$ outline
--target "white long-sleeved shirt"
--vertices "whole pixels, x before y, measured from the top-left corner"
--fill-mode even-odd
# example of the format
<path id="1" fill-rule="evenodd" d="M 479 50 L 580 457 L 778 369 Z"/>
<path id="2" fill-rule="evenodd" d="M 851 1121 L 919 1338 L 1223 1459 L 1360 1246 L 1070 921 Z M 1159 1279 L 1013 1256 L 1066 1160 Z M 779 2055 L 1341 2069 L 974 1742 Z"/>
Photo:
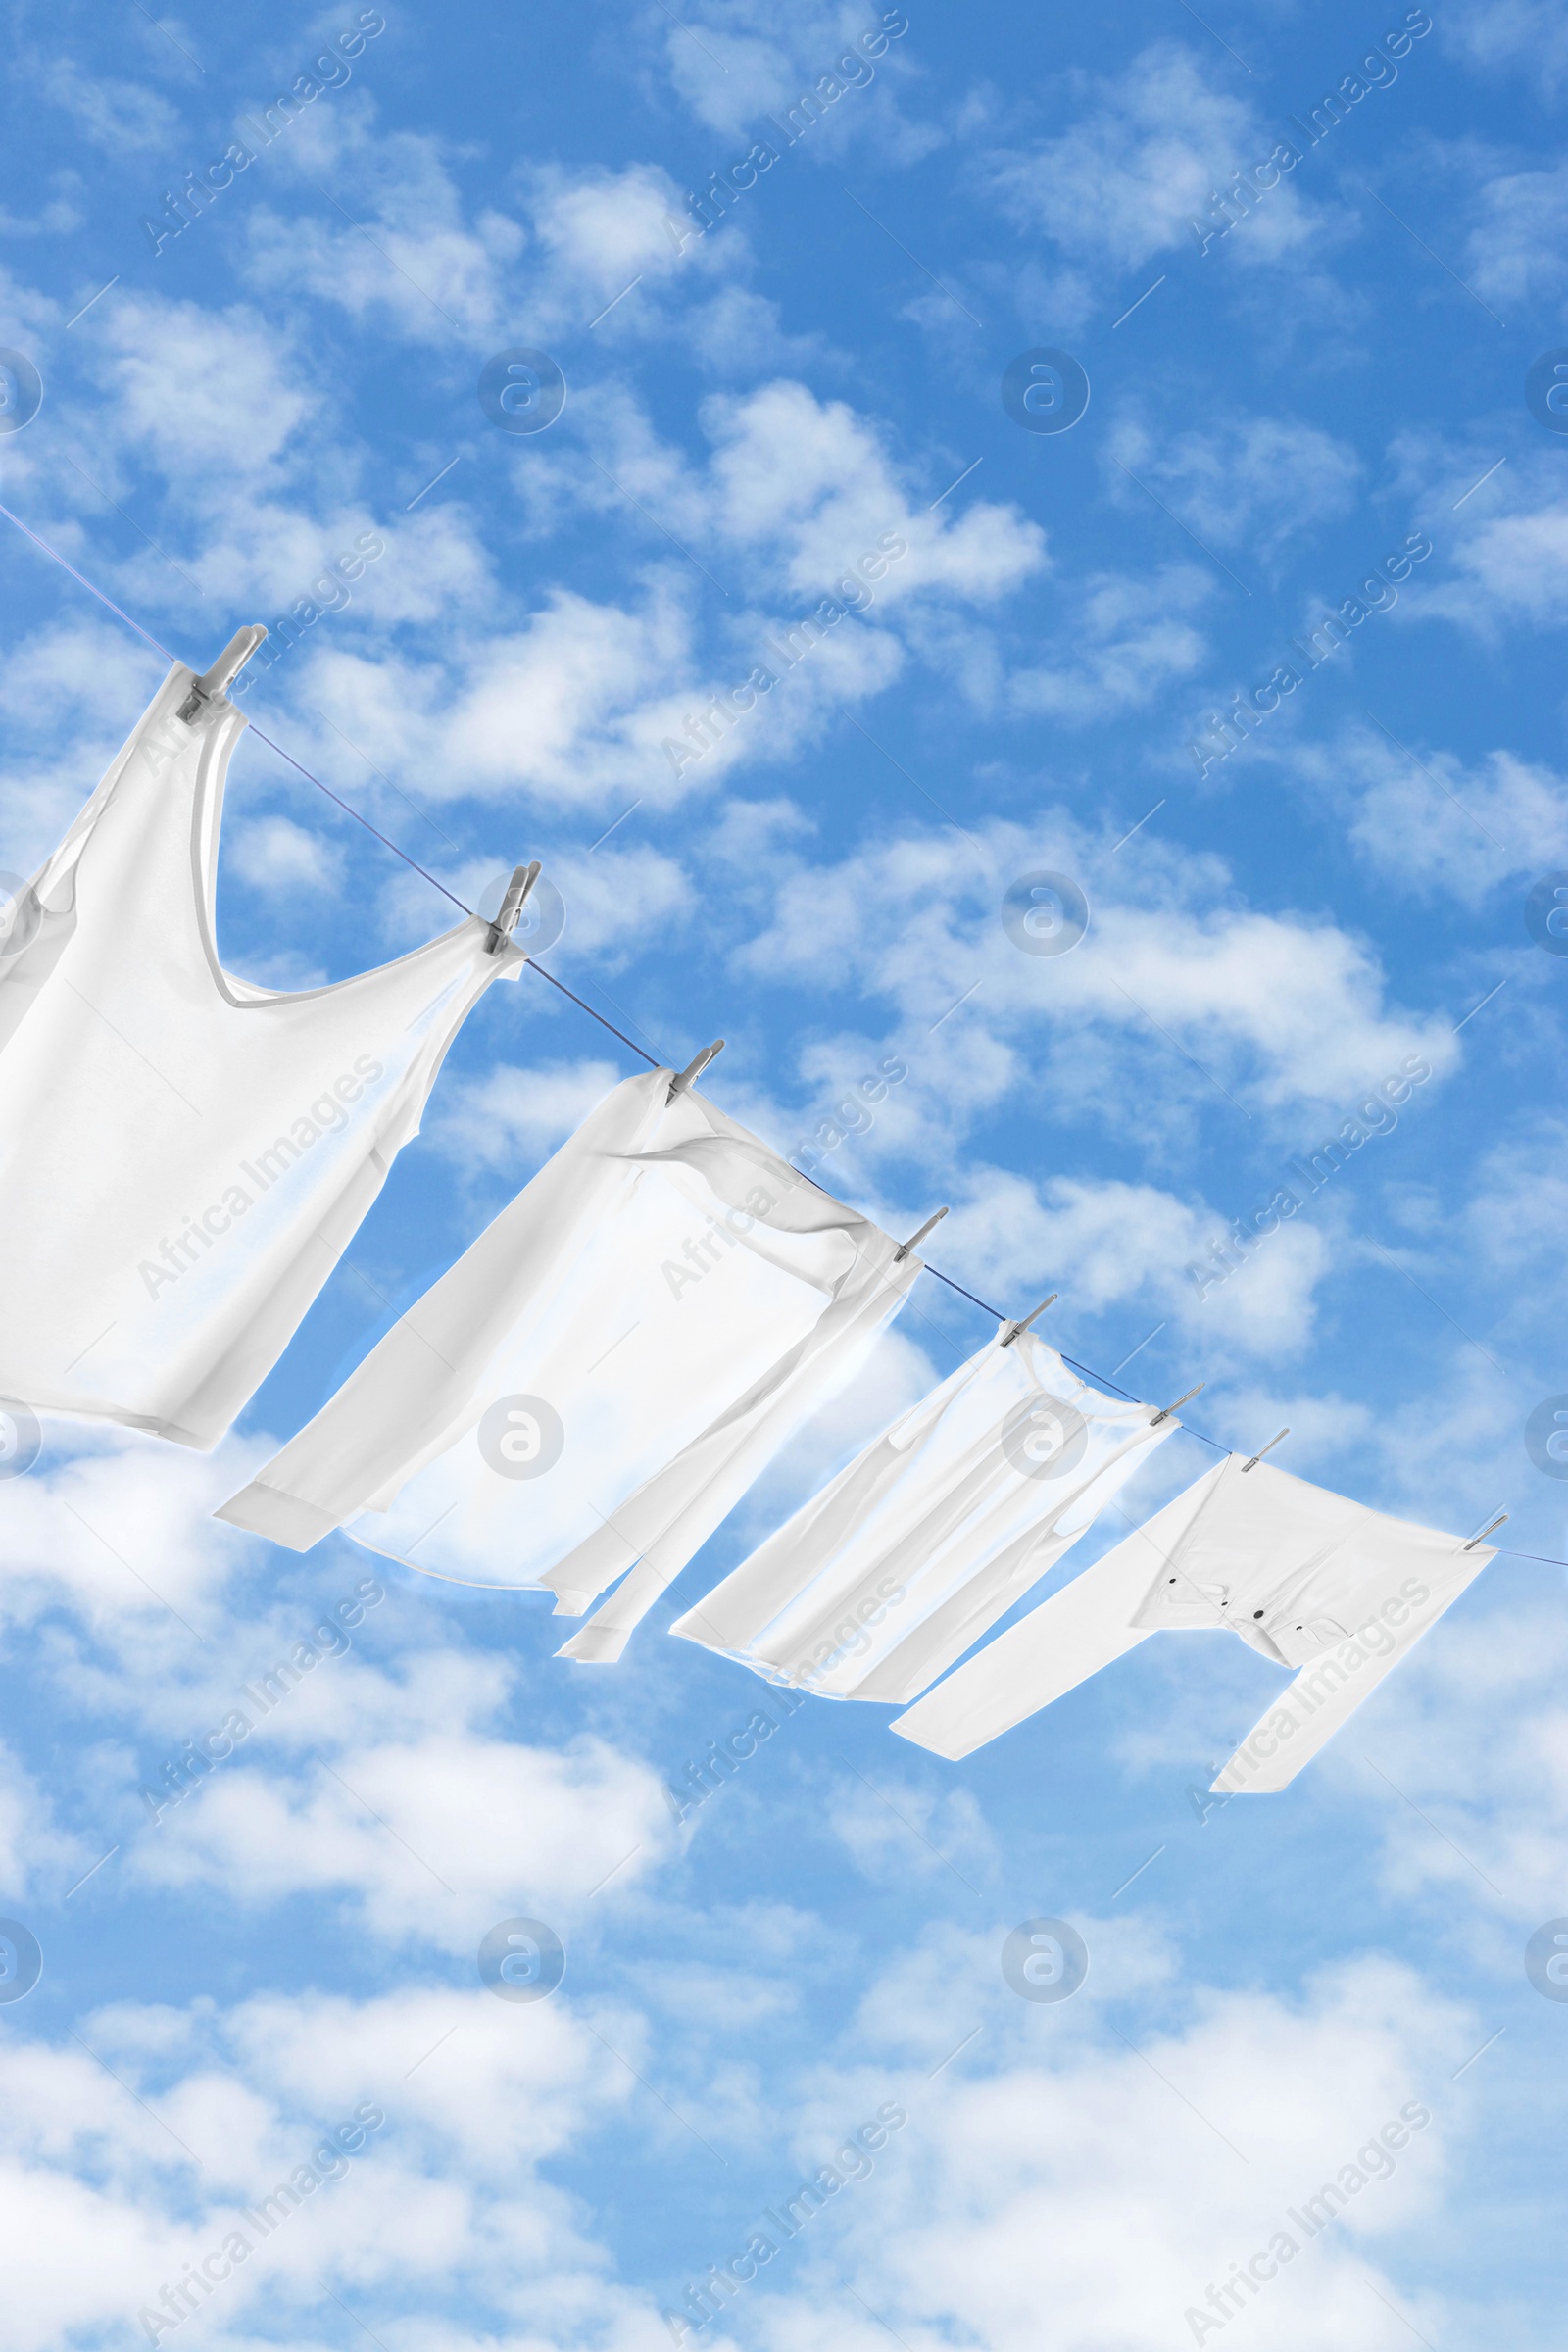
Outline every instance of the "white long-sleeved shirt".
<path id="1" fill-rule="evenodd" d="M 1142 1403 L 1110 1397 L 1092 1388 L 1035 1334 L 1026 1330 L 1005 1344 L 997 1336 L 927 1396 L 906 1410 L 775 1534 L 670 1628 L 673 1633 L 740 1660 L 768 1677 L 830 1696 L 897 1702 L 910 1700 L 987 1631 L 1063 1553 L 1178 1422 Z"/>
<path id="2" fill-rule="evenodd" d="M 400 1320 L 317 1417 L 218 1515 L 301 1549 L 339 1525 L 365 1545 L 459 1583 L 551 1589 L 562 1614 L 581 1615 L 617 1578 L 625 1580 L 561 1653 L 594 1664 L 617 1659 L 630 1631 L 796 1428 L 852 1375 L 921 1271 L 883 1231 L 813 1186 L 693 1088 L 669 1100 L 672 1072 L 662 1068 L 619 1084 L 462 1257 Z"/>

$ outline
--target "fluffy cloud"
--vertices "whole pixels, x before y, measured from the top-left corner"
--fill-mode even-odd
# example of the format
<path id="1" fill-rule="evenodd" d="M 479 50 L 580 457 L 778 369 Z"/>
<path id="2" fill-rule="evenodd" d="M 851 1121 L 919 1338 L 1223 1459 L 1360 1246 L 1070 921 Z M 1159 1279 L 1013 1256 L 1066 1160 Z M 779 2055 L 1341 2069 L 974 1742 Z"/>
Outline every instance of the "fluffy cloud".
<path id="1" fill-rule="evenodd" d="M 622 2112 L 638 2085 L 612 2045 L 626 2042 L 619 2020 L 601 2014 L 599 2031 L 558 1999 L 520 2012 L 482 1990 L 409 1988 L 366 2003 L 314 1995 L 179 2011 L 123 2005 L 84 2018 L 78 2041 L 61 2047 L 10 2037 L 1 2065 L 9 2123 L 4 2193 L 12 2224 L 8 2324 L 19 2352 L 56 2352 L 63 2343 L 122 2341 L 142 2313 L 136 2340 L 159 2342 L 199 2310 L 203 2341 L 243 2352 L 262 2314 L 291 2313 L 293 2341 L 314 2342 L 323 2304 L 386 2299 L 438 2325 L 456 2276 L 506 2325 L 509 2315 L 565 2342 L 581 2327 L 596 2340 L 652 2352 L 653 2325 L 606 2277 L 603 2251 L 583 2239 L 572 2203 L 539 2170 L 565 2147 Z M 351 2127 L 346 2157 L 330 2137 L 335 2125 Z M 279 2181 L 287 2190 L 255 2218 Z"/>
<path id="2" fill-rule="evenodd" d="M 1450 752 L 1407 750 L 1378 729 L 1356 725 L 1324 743 L 1296 742 L 1274 755 L 1282 768 L 1300 783 L 1316 806 L 1331 808 L 1367 867 L 1402 891 L 1425 898 L 1442 891 L 1474 906 L 1514 876 L 1534 874 L 1568 856 L 1568 778 L 1499 748 L 1469 764 Z M 1522 924 L 1512 944 L 1523 945 Z"/>
<path id="3" fill-rule="evenodd" d="M 1074 117 L 1065 131 L 993 157 L 988 177 L 997 203 L 1024 238 L 1047 238 L 1070 257 L 1092 268 L 1126 270 L 1191 242 L 1188 222 L 1235 171 L 1262 162 L 1277 144 L 1278 131 L 1249 106 L 1220 90 L 1191 50 L 1168 40 L 1148 46 L 1114 76 L 1071 75 L 1066 92 Z M 1236 255 L 1269 263 L 1292 259 L 1322 230 L 1321 216 L 1289 179 L 1281 181 L 1231 243 Z"/>
<path id="4" fill-rule="evenodd" d="M 770 927 L 737 957 L 742 970 L 787 971 L 809 986 L 828 937 L 861 983 L 896 1004 L 906 1020 L 929 1030 L 971 983 L 974 1017 L 1015 1043 L 1039 1032 L 1040 1013 L 1050 1008 L 1051 1042 L 1039 1055 L 1068 1099 L 1109 1111 L 1140 1071 L 1140 1114 L 1147 1116 L 1150 1069 L 1188 1100 L 1214 1101 L 1235 1087 L 1261 1108 L 1339 1104 L 1412 1054 L 1425 1054 L 1441 1073 L 1458 1058 L 1450 1022 L 1403 1015 L 1386 1003 L 1384 974 L 1366 945 L 1332 924 L 1259 911 L 1239 904 L 1220 860 L 1175 856 L 1144 835 L 1120 853 L 1101 847 L 1058 811 L 1030 829 L 995 823 L 965 848 L 930 835 L 876 846 L 829 867 L 793 871 Z M 1089 936 L 1067 955 L 1042 956 L 1021 952 L 1003 928 L 1000 901 L 1019 874 L 1044 869 L 1078 877 L 1092 904 Z M 1120 1074 L 1107 1077 L 1106 1053 L 1116 1052 Z"/>
<path id="5" fill-rule="evenodd" d="M 416 1740 L 382 1741 L 286 1772 L 238 1762 L 222 1768 L 138 1838 L 127 1855 L 127 1869 L 145 1886 L 220 1890 L 226 1900 L 262 1907 L 293 1894 L 354 1900 L 375 1935 L 470 1951 L 495 1921 L 549 1902 L 564 1925 L 581 1917 L 599 1886 L 612 1875 L 621 1893 L 648 1871 L 669 1839 L 671 1815 L 653 1772 L 592 1739 L 556 1751 L 452 1731 L 433 1731 Z"/>
<path id="6" fill-rule="evenodd" d="M 1564 283 L 1564 262 L 1555 230 L 1568 190 L 1568 165 L 1554 170 L 1505 172 L 1486 181 L 1476 196 L 1479 219 L 1468 239 L 1467 278 L 1494 302 L 1530 307 L 1559 294 Z M 1563 62 L 1568 65 L 1568 43 L 1563 44 Z"/>
<path id="7" fill-rule="evenodd" d="M 1119 574 L 1098 574 L 1079 585 L 1069 599 L 1071 620 L 1056 639 L 1067 650 L 1049 662 L 1021 665 L 1005 680 L 1004 701 L 1016 713 L 1052 717 L 1079 725 L 1101 724 L 1126 710 L 1144 708 L 1175 681 L 1190 676 L 1207 657 L 1208 642 L 1191 618 L 1212 601 L 1213 579 L 1191 564 L 1174 564 L 1148 578 Z"/>
<path id="8" fill-rule="evenodd" d="M 1272 557 L 1292 537 L 1349 511 L 1364 466 L 1350 444 L 1299 419 L 1239 416 L 1214 430 L 1156 435 L 1140 422 L 1127 420 L 1112 435 L 1111 454 L 1142 482 L 1150 483 L 1200 540 L 1231 548 L 1245 547 Z M 1139 500 L 1141 493 L 1122 479 L 1117 490 L 1124 503 Z"/>
<path id="9" fill-rule="evenodd" d="M 879 58 L 867 58 L 861 38 L 874 32 L 878 18 L 855 0 L 808 0 L 784 22 L 760 0 L 709 0 L 673 21 L 655 18 L 649 25 L 662 52 L 663 71 L 693 116 L 729 141 L 775 137 L 762 118 L 785 113 L 805 93 L 816 93 L 819 116 L 801 136 L 805 156 L 840 163 L 847 148 L 871 149 L 902 163 L 912 163 L 943 142 L 939 129 L 910 121 L 894 94 L 918 82 L 920 64 L 902 43 L 909 23 L 901 10 L 880 12 L 883 24 L 904 22 Z M 715 154 L 715 165 L 736 159 Z"/>
<path id="10" fill-rule="evenodd" d="M 875 2111 L 879 2050 L 919 2055 L 898 2086 L 908 2120 L 876 2160 L 873 2176 L 844 2191 L 831 2244 L 805 2242 L 760 2276 L 752 2306 L 774 2352 L 800 2352 L 830 2327 L 861 2351 L 889 2329 L 917 2352 L 966 2331 L 1000 2352 L 1035 2342 L 1043 2307 L 1065 2352 L 1116 2343 L 1136 2352 L 1217 2336 L 1260 2299 L 1270 2343 L 1303 2352 L 1329 2331 L 1363 2352 L 1388 2344 L 1388 2305 L 1414 2311 L 1424 2333 L 1443 2327 L 1439 2296 L 1402 2289 L 1393 2273 L 1410 2231 L 1431 2229 L 1444 2206 L 1469 2100 L 1448 2079 L 1478 2035 L 1472 2015 L 1437 1997 L 1407 1970 L 1376 1960 L 1323 1974 L 1297 2001 L 1245 1992 L 1192 1994 L 1179 2027 L 1122 2029 L 1108 2005 L 1148 1976 L 1149 1928 L 1089 1921 L 1090 1983 L 1069 2004 L 1035 2010 L 1000 1986 L 995 1944 L 937 1935 L 875 1986 L 862 2006 L 859 2079 L 826 2083 L 800 2121 L 797 2158 L 816 2160 L 833 2120 Z M 971 2024 L 984 2030 L 972 2052 L 922 2082 Z M 1340 2216 L 1326 2228 L 1299 2217 L 1328 2181 L 1333 2192 L 1315 2210 Z M 1276 2250 L 1238 2287 L 1234 2272 L 1272 2244 Z M 857 2309 L 837 2322 L 847 2289 Z"/>
<path id="11" fill-rule="evenodd" d="M 24 1622 L 64 1597 L 92 1617 L 160 1616 L 172 1649 L 201 1637 L 203 1628 L 189 1621 L 219 1597 L 239 1557 L 227 1530 L 207 1524 L 206 1517 L 234 1489 L 235 1473 L 248 1448 L 229 1440 L 214 1454 L 198 1454 L 129 1431 L 52 1420 L 45 1422 L 45 1452 L 36 1470 L 5 1488 L 7 1540 L 0 1602 L 5 1616 Z"/>

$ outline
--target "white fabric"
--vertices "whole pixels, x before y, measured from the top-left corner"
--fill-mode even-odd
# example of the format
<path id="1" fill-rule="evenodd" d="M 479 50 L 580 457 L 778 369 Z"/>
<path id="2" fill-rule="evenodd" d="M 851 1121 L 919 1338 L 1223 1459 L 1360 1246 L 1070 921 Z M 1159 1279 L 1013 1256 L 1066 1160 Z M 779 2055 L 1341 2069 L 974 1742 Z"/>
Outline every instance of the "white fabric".
<path id="1" fill-rule="evenodd" d="M 762 1143 L 691 1089 L 670 1102 L 668 1069 L 623 1081 L 465 1254 L 394 1327 L 313 1422 L 218 1515 L 302 1549 L 339 1524 L 366 1546 L 458 1582 L 554 1590 L 560 1614 L 576 1615 L 635 1562 L 635 1573 L 560 1654 L 594 1663 L 618 1658 L 630 1629 L 711 1533 L 793 1430 L 850 1377 L 921 1270 L 884 1232 L 808 1183 Z"/>
<path id="2" fill-rule="evenodd" d="M 1231 1454 L 1086 1571 L 896 1720 L 895 1732 L 951 1759 L 961 1758 L 1069 1690 L 1159 1630 L 1232 1630 L 1271 1662 L 1300 1669 L 1212 1784 L 1216 1790 L 1263 1792 L 1283 1788 L 1494 1557 L 1493 1548 L 1383 1514 L 1262 1462 L 1250 1469 Z"/>
<path id="3" fill-rule="evenodd" d="M 1032 1332 L 1004 1345 L 999 1334 L 929 1396 L 904 1413 L 740 1567 L 676 1622 L 670 1631 L 735 1658 L 770 1678 L 835 1697 L 900 1702 L 911 1698 L 976 1641 L 1062 1555 L 1152 1449 L 1180 1424 L 1142 1403 L 1108 1397 L 1089 1386 Z"/>
<path id="4" fill-rule="evenodd" d="M 101 1416 L 202 1448 L 213 1446 L 272 1367 L 378 1193 L 396 1152 L 417 1131 L 423 1103 L 453 1036 L 490 979 L 521 969 L 520 951 L 487 955 L 488 926 L 472 918 L 390 965 L 330 986 L 280 995 L 226 974 L 215 946 L 214 890 L 224 778 L 246 720 L 220 695 L 187 725 L 176 716 L 193 675 L 177 664 L 75 822 L 20 901 L 0 973 L 0 1392 L 39 1409 Z"/>

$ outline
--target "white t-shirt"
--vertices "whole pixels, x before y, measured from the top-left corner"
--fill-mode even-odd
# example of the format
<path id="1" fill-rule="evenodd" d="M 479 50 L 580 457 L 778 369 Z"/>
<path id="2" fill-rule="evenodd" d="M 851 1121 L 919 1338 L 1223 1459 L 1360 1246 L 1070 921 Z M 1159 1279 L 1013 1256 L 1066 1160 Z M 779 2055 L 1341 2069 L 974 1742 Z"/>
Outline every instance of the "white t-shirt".
<path id="1" fill-rule="evenodd" d="M 1487 1564 L 1493 1548 L 1383 1514 L 1260 1461 L 1249 1468 L 1233 1453 L 903 1715 L 890 1728 L 949 1758 L 961 1758 L 1071 1690 L 1159 1630 L 1232 1630 L 1272 1664 L 1299 1668 L 1212 1785 L 1224 1792 L 1264 1792 L 1283 1788 Z"/>
<path id="2" fill-rule="evenodd" d="M 220 965 L 214 928 L 215 877 L 224 776 L 246 719 L 217 695 L 186 725 L 176 714 L 194 680 L 177 664 L 81 813 L 22 899 L 0 960 L 0 1393 L 37 1409 L 104 1417 L 201 1448 L 213 1446 L 270 1371 L 377 1196 L 396 1152 L 417 1131 L 424 1102 L 454 1034 L 490 980 L 521 970 L 520 950 L 487 954 L 489 925 L 472 918 L 392 964 L 326 987 L 280 995 L 232 976 Z"/>
<path id="3" fill-rule="evenodd" d="M 1061 1555 L 1177 1423 L 1142 1403 L 1109 1397 L 1090 1387 L 1030 1331 L 1004 1345 L 1000 1333 L 923 1400 L 906 1410 L 743 1564 L 673 1625 L 671 1632 L 734 1657 L 771 1678 L 832 1696 L 899 1702 L 912 1698 L 988 1630 Z"/>
<path id="4" fill-rule="evenodd" d="M 551 1589 L 561 1614 L 579 1615 L 617 1578 L 625 1583 L 562 1652 L 585 1663 L 617 1659 L 631 1629 L 805 1418 L 851 1377 L 921 1270 L 881 1229 L 816 1188 L 692 1088 L 668 1100 L 672 1072 L 663 1068 L 622 1082 L 458 1261 L 386 1335 L 326 1406 L 219 1515 L 301 1550 L 339 1525 L 366 1546 L 463 1584 Z"/>

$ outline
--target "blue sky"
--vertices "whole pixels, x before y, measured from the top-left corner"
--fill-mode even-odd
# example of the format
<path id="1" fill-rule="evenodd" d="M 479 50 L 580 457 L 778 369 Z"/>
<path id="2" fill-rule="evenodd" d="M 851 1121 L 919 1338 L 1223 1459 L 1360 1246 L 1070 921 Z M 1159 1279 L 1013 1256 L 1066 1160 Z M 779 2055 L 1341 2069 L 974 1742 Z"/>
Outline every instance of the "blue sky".
<path id="1" fill-rule="evenodd" d="M 0 2013 L 9 2340 L 23 2352 L 108 2352 L 357 2106 L 386 2120 L 203 2304 L 153 2338 L 231 2352 L 652 2352 L 659 2346 L 1015 2351 L 1253 2343 L 1274 2352 L 1554 2344 L 1565 2003 L 1540 1997 L 1523 1947 L 1566 1910 L 1565 1488 L 1526 1450 L 1526 1420 L 1561 1390 L 1564 960 L 1531 936 L 1528 894 L 1568 864 L 1560 649 L 1568 612 L 1568 442 L 1526 404 L 1531 365 L 1567 343 L 1559 142 L 1568 33 L 1536 0 L 1413 9 L 1127 6 L 1091 18 L 696 0 L 576 13 L 261 10 L 11 12 L 0 341 L 38 369 L 43 406 L 0 450 L 0 499 L 164 645 L 202 667 L 243 621 L 277 622 L 355 543 L 380 552 L 241 698 L 259 724 L 467 904 L 536 855 L 566 909 L 550 968 L 663 1057 L 726 1037 L 709 1091 L 893 1230 L 951 1203 L 935 1262 L 1015 1315 L 1054 1289 L 1052 1340 L 1161 1403 L 1202 1381 L 1198 1427 L 1348 1494 L 1465 1535 L 1505 1507 L 1507 1550 L 1288 1793 L 1205 1807 L 1200 1792 L 1279 1678 L 1237 1644 L 1155 1643 L 960 1767 L 889 1740 L 881 1710 L 812 1701 L 680 1824 L 662 1790 L 755 1710 L 761 1686 L 662 1630 L 863 1437 L 980 1344 L 989 1320 L 927 1278 L 856 1389 L 773 1468 L 611 1671 L 564 1666 L 544 1598 L 456 1592 L 332 1540 L 300 1558 L 209 1519 L 634 1062 L 617 1042 L 532 975 L 480 1003 L 358 1244 L 238 1427 L 211 1457 L 55 1421 L 31 1475 L 0 1485 L 6 1683 L 0 1908 L 40 1941 L 42 1982 Z M 285 988 L 364 969 L 445 928 L 445 901 L 251 739 L 231 768 L 219 916 L 229 967 Z M 161 659 L 0 517 L 5 870 L 25 876 L 59 837 L 162 679 Z M 373 1571 L 384 1596 L 200 1792 L 151 1824 L 137 1791 Z M 908 2119 L 704 2328 L 684 2298 L 885 2107 Z M 906 552 L 699 760 L 662 748 L 887 541 Z M 1407 1062 L 1430 1075 L 1221 1282 L 1189 1273 Z M 478 1983 L 479 1938 L 509 1917 L 545 1919 L 567 1952 L 550 1999 L 501 2002 Z M 1001 1972 L 1007 1933 L 1041 1916 L 1077 1926 L 1091 1972 L 1068 2002 L 1020 2000 Z M 1036 349 L 1069 353 L 1091 389 L 1070 430 L 1023 431 L 1001 399 L 1007 366 Z M 1071 877 L 1091 917 L 1070 955 L 1024 954 L 1002 921 L 1006 892 L 1041 870 Z M 544 351 L 568 387 L 547 431 L 498 430 L 475 389 L 490 359 Z M 1348 2166 L 1366 2183 L 1246 2305 L 1206 2299 Z M 879 24 L 892 36 L 791 144 L 770 122 Z M 352 56 L 264 148 L 252 119 L 344 33 Z M 867 1127 L 823 1151 L 836 1101 L 885 1059 L 907 1065 Z M 164 200 L 237 141 L 251 158 L 176 236 Z M 1190 1435 L 1160 1449 L 1134 1499 L 1152 1509 L 1215 1457 Z M 766 142 L 778 153 L 699 237 L 688 199 Z M 1407 2107 L 1427 2115 L 1384 2173 L 1355 2155 Z M 1224 759 L 1210 718 L 1264 688 Z"/>

